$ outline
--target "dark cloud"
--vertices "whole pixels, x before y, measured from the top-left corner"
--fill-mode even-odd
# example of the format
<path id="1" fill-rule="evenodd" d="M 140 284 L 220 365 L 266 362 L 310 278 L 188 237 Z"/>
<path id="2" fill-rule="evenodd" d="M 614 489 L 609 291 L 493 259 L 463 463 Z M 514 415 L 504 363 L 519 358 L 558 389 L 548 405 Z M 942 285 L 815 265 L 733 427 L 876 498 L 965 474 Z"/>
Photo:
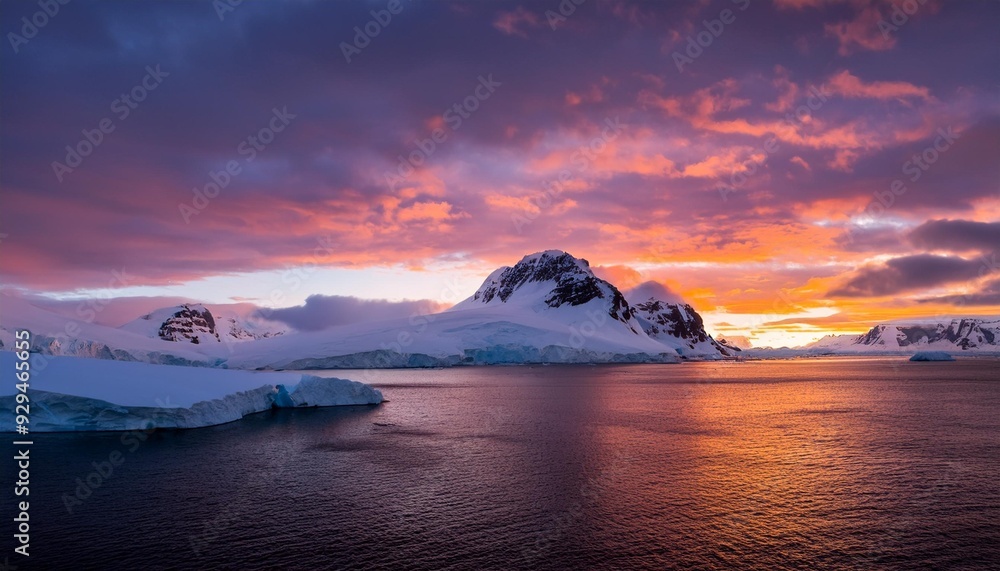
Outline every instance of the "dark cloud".
<path id="1" fill-rule="evenodd" d="M 923 303 L 941 303 L 950 304 L 961 307 L 964 306 L 1000 306 L 1000 280 L 994 280 L 986 283 L 977 291 L 972 293 L 961 295 L 952 295 L 921 299 L 917 301 Z"/>
<path id="2" fill-rule="evenodd" d="M 992 251 L 1000 249 L 1000 222 L 987 223 L 964 220 L 932 220 L 924 223 L 910 232 L 908 238 L 915 246 L 929 250 L 945 250 L 959 252 L 976 250 L 981 251 Z"/>
<path id="3" fill-rule="evenodd" d="M 830 297 L 879 297 L 955 283 L 964 282 L 977 278 L 992 270 L 980 260 L 924 254 L 893 258 L 882 265 L 862 268 L 857 271 L 841 286 L 829 292 Z"/>
<path id="4" fill-rule="evenodd" d="M 308 297 L 303 305 L 273 310 L 262 310 L 258 315 L 270 320 L 281 321 L 294 328 L 303 331 L 314 331 L 341 325 L 346 325 L 431 314 L 441 311 L 444 307 L 436 302 L 425 300 L 404 301 L 396 302 L 384 300 L 366 300 L 348 296 L 335 296 L 313 295 Z"/>
<path id="5" fill-rule="evenodd" d="M 903 253 L 909 249 L 907 244 L 899 230 L 893 227 L 876 227 L 874 228 L 851 228 L 834 239 L 835 244 L 843 250 L 855 252 Z"/>

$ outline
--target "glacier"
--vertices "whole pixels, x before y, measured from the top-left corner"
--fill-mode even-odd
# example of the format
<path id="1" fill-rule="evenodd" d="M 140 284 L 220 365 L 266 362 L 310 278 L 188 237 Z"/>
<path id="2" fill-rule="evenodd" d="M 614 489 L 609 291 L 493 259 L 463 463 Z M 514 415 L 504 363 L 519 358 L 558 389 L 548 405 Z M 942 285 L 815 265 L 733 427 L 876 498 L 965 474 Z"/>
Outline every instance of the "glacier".
<path id="1" fill-rule="evenodd" d="M 189 367 L 59 356 L 32 354 L 30 387 L 27 393 L 30 399 L 30 432 L 103 431 L 143 430 L 161 428 L 195 428 L 228 423 L 250 414 L 278 408 L 380 404 L 383 400 L 382 392 L 362 383 L 338 378 L 323 378 L 297 373 L 261 372 Z M 6 383 L 0 390 L 0 405 L 13 412 L 17 392 L 14 383 Z M 0 366 L 7 370 L 15 369 L 15 353 L 0 350 Z M 12 432 L 16 429 L 13 414 L 0 416 L 0 432 Z"/>

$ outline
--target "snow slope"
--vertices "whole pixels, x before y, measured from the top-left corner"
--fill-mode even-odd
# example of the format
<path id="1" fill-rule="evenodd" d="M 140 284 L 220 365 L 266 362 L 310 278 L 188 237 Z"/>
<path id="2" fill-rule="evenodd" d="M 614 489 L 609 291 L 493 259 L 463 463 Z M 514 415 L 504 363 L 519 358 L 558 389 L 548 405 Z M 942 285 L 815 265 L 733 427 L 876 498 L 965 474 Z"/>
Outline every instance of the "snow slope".
<path id="1" fill-rule="evenodd" d="M 129 361 L 182 365 L 216 366 L 224 361 L 229 352 L 225 344 L 206 345 L 201 347 L 187 346 L 125 329 L 114 328 L 92 323 L 93 316 L 85 312 L 77 319 L 69 318 L 37 307 L 21 299 L 3 295 L 0 299 L 0 348 L 8 348 L 13 345 L 14 333 L 17 329 L 26 328 L 32 332 L 32 349 L 47 354 L 76 356 Z"/>
<path id="2" fill-rule="evenodd" d="M 643 335 L 623 332 L 617 327 L 604 327 L 612 320 L 595 308 L 583 308 L 580 316 L 565 316 L 561 319 L 551 319 L 546 315 L 509 311 L 505 308 L 480 308 L 429 315 L 410 320 L 402 319 L 358 326 L 336 327 L 319 332 L 291 335 L 237 346 L 228 362 L 230 367 L 288 369 L 429 367 L 461 365 L 554 363 L 678 362 L 677 352 Z"/>
<path id="3" fill-rule="evenodd" d="M 278 407 L 378 404 L 384 399 L 379 391 L 361 383 L 342 379 L 322 378 L 294 373 L 259 372 L 173 366 L 33 354 L 29 395 L 31 408 L 30 426 L 31 432 L 101 430 L 128 430 L 154 428 L 195 428 L 234 421 L 246 415 Z M 13 381 L 0 386 L 0 407 L 14 411 L 16 389 Z M 15 353 L 0 350 L 0 368 L 14 371 Z M 0 416 L 0 431 L 11 432 L 15 429 L 13 414 Z"/>
<path id="4" fill-rule="evenodd" d="M 595 276 L 587 262 L 560 251 L 552 250 L 526 256 L 514 266 L 495 270 L 471 297 L 442 313 L 414 318 L 342 327 L 263 340 L 237 347 L 228 362 L 231 367 L 273 369 L 442 366 L 469 364 L 677 362 L 680 350 L 687 356 L 720 355 L 714 348 L 692 349 L 685 340 L 669 337 L 649 338 L 623 294 L 612 284 Z"/>

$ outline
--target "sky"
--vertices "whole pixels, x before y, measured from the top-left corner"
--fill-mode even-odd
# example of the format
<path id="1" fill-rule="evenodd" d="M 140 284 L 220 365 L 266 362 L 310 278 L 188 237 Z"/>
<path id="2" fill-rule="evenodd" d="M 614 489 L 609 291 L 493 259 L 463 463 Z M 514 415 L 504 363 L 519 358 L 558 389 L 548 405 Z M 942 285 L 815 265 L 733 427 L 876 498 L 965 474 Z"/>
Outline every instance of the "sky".
<path id="1" fill-rule="evenodd" d="M 859 333 L 883 321 L 1000 313 L 1000 35 L 1000 3 L 994 1 L 724 0 L 661 3 L 618 0 L 279 2 L 128 2 L 75 0 L 46 15 L 36 2 L 4 2 L 0 75 L 0 282 L 5 293 L 62 301 L 95 297 L 140 300 L 150 308 L 178 299 L 330 312 L 329 297 L 388 314 L 396 301 L 400 311 L 449 305 L 471 295 L 490 271 L 538 250 L 560 249 L 590 261 L 598 274 L 624 289 L 651 280 L 664 284 L 700 310 L 713 334 L 747 336 L 757 345 L 797 345 L 831 333 Z"/>

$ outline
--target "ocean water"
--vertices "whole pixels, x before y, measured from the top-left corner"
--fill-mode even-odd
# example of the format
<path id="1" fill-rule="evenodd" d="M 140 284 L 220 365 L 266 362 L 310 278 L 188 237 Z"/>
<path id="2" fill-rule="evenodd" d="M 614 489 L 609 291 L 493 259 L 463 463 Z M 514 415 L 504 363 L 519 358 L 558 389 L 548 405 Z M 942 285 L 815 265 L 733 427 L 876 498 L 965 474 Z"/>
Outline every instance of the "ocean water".
<path id="1" fill-rule="evenodd" d="M 377 385 L 390 401 L 379 406 L 268 412 L 220 427 L 146 435 L 96 434 L 35 435 L 31 455 L 31 558 L 10 557 L 18 569 L 768 569 L 1000 569 L 1000 363 L 996 359 L 916 364 L 894 359 L 831 359 L 827 360 L 632 366 L 560 366 L 328 372 Z M 3 514 L 13 513 L 7 484 Z M 9 546 L 14 525 L 7 523 L 3 542 Z M 104 464 L 117 451 L 117 465 Z M 13 474 L 4 462 L 5 482 Z"/>

